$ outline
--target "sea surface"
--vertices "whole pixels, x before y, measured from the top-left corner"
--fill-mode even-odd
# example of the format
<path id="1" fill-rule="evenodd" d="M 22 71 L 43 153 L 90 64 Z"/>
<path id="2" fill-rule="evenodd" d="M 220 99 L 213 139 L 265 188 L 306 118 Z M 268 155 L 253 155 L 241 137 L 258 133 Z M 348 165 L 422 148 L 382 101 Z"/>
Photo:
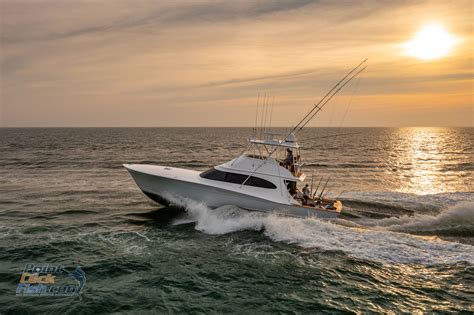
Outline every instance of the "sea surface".
<path id="1" fill-rule="evenodd" d="M 137 187 L 121 164 L 126 163 L 147 163 L 202 170 L 231 159 L 243 151 L 252 128 L 95 128 L 7 129 L 0 129 L 0 314 L 32 312 L 57 314 L 94 313 L 268 313 L 443 312 L 474 311 L 474 128 L 308 128 L 299 136 L 305 172 L 316 181 L 329 177 L 329 195 L 338 196 L 344 205 L 343 215 L 334 222 L 289 218 L 248 212 L 229 205 L 212 211 L 203 204 L 185 203 L 186 211 L 153 203 Z M 29 297 L 15 296 L 21 272 L 27 263 L 60 265 L 73 269 L 80 265 L 88 280 L 80 296 L 64 297 Z M 273 129 L 277 133 L 284 133 L 287 129 Z"/>

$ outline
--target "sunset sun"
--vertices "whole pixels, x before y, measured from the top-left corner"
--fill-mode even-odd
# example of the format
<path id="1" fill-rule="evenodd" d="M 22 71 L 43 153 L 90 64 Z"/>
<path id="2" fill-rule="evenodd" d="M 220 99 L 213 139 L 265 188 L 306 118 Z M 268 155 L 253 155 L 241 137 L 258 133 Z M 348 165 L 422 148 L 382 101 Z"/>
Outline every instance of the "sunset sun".
<path id="1" fill-rule="evenodd" d="M 458 42 L 456 38 L 444 29 L 444 27 L 438 24 L 430 24 L 424 26 L 417 32 L 413 38 L 403 44 L 405 54 L 411 56 L 424 60 L 432 60 L 447 56 L 455 44 Z"/>

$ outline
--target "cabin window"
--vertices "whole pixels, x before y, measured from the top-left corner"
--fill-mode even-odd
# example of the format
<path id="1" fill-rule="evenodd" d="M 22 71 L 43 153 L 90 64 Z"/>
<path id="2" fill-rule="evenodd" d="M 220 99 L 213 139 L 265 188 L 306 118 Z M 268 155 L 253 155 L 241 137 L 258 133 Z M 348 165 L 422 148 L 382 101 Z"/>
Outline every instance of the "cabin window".
<path id="1" fill-rule="evenodd" d="M 246 183 L 246 185 L 264 188 L 272 189 L 276 189 L 277 188 L 272 182 L 256 177 L 251 176 L 249 179 Z"/>
<path id="2" fill-rule="evenodd" d="M 220 181 L 225 181 L 225 177 L 226 173 L 215 169 L 213 168 L 210 169 L 200 174 L 201 177 L 208 179 Z"/>
<path id="3" fill-rule="evenodd" d="M 247 175 L 225 172 L 220 171 L 213 168 L 200 174 L 200 176 L 207 179 L 237 184 L 241 185 L 247 178 Z M 276 185 L 264 179 L 252 176 L 245 182 L 245 186 L 250 186 L 271 189 L 277 189 Z"/>
<path id="4" fill-rule="evenodd" d="M 237 174 L 233 173 L 226 173 L 225 181 L 230 183 L 241 184 L 247 179 L 248 175 Z"/>

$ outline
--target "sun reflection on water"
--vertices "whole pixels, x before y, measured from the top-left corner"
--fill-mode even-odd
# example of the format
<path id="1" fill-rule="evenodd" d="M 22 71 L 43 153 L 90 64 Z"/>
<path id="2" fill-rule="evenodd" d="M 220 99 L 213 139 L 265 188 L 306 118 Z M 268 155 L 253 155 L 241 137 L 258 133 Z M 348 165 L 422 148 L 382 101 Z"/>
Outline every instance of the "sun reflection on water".
<path id="1" fill-rule="evenodd" d="M 398 191 L 407 193 L 426 194 L 430 194 L 456 191 L 456 187 L 451 184 L 456 181 L 461 185 L 465 181 L 468 174 L 462 171 L 452 169 L 458 165 L 456 161 L 467 153 L 463 151 L 456 134 L 445 128 L 426 127 L 421 128 L 400 128 L 391 141 L 391 153 L 389 156 L 389 164 L 393 166 L 387 172 L 396 177 L 399 184 Z M 449 178 L 450 183 L 448 186 L 446 179 Z"/>

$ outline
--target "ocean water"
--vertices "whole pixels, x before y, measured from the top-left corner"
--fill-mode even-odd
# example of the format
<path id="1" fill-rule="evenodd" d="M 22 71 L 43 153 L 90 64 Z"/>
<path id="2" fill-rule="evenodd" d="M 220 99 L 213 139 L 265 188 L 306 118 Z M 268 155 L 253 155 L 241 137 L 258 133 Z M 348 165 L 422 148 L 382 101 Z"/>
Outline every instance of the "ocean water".
<path id="1" fill-rule="evenodd" d="M 104 128 L 56 129 L 0 129 L 0 313 L 46 312 L 56 314 L 75 313 L 145 312 L 168 313 L 262 313 L 439 312 L 474 311 L 474 173 L 473 128 L 309 128 L 300 135 L 306 174 L 314 174 L 315 181 L 330 176 L 329 193 L 340 198 L 344 205 L 343 215 L 334 222 L 280 217 L 249 212 L 230 206 L 212 210 L 191 201 L 183 205 L 187 211 L 155 204 L 142 194 L 124 168 L 122 163 L 148 163 L 202 170 L 231 159 L 241 153 L 252 130 L 245 128 Z M 88 277 L 82 295 L 73 297 L 27 297 L 15 296 L 21 272 L 27 263 L 61 265 L 71 268 L 81 266 Z"/>

